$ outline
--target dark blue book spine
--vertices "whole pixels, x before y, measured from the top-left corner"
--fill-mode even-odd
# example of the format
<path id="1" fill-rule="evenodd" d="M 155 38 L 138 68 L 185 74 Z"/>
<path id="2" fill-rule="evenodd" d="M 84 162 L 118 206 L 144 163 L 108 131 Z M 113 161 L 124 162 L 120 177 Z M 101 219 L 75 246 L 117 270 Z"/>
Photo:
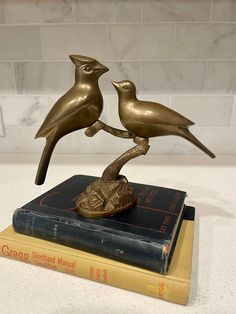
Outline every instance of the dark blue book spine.
<path id="1" fill-rule="evenodd" d="M 135 236 L 126 232 L 122 233 L 116 233 L 104 228 L 92 228 L 91 225 L 81 222 L 71 222 L 71 220 L 64 218 L 58 218 L 50 213 L 33 211 L 29 209 L 20 208 L 16 210 L 13 216 L 13 226 L 16 232 L 26 235 L 35 237 L 79 249 L 109 258 L 142 267 L 160 273 L 165 273 L 167 270 L 167 262 L 165 254 L 163 252 L 163 246 L 158 243 L 152 242 L 147 238 Z"/>

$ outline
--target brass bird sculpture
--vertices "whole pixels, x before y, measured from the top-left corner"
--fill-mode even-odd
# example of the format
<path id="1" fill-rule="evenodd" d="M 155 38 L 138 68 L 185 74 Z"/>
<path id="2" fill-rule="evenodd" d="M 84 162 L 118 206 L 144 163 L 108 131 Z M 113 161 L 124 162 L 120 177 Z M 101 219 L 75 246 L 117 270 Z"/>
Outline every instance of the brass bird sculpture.
<path id="1" fill-rule="evenodd" d="M 44 183 L 48 167 L 53 150 L 59 139 L 71 132 L 90 126 L 98 120 L 103 108 L 103 98 L 98 84 L 98 80 L 101 75 L 109 70 L 109 69 L 96 60 L 89 57 L 78 55 L 70 55 L 71 60 L 75 66 L 75 83 L 73 87 L 57 101 L 48 114 L 45 120 L 37 133 L 35 138 L 43 137 L 46 138 L 46 144 L 41 157 L 35 181 L 38 186 Z"/>
<path id="2" fill-rule="evenodd" d="M 194 123 L 175 111 L 170 109 L 163 105 L 158 103 L 138 100 L 136 94 L 136 88 L 133 82 L 126 80 L 118 82 L 112 82 L 118 93 L 119 105 L 119 113 L 120 119 L 123 125 L 128 131 L 141 138 L 145 138 L 169 135 L 176 135 L 184 138 L 196 146 L 212 158 L 216 156 L 206 147 L 187 129 L 194 124 Z"/>

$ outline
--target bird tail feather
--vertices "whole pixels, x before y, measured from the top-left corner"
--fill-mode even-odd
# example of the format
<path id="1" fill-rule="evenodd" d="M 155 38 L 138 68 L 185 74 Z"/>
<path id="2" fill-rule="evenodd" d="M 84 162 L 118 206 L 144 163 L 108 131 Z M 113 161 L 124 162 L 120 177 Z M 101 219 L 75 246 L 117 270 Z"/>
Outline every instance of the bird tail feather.
<path id="1" fill-rule="evenodd" d="M 51 137 L 46 139 L 46 144 L 43 151 L 38 168 L 35 180 L 35 184 L 38 185 L 42 185 L 44 182 L 46 177 L 47 171 L 51 157 L 53 151 L 57 142 L 57 140 L 56 139 Z"/>
<path id="2" fill-rule="evenodd" d="M 180 135 L 189 141 L 193 144 L 200 149 L 210 157 L 213 158 L 215 158 L 215 155 L 205 146 L 187 129 L 181 129 L 180 131 Z"/>

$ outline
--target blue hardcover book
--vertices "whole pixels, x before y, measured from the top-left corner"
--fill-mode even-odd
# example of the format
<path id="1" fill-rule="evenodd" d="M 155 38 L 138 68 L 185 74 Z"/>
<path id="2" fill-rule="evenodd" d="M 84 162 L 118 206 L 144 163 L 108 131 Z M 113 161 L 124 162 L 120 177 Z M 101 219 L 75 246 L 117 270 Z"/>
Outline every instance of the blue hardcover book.
<path id="1" fill-rule="evenodd" d="M 65 181 L 51 190 L 23 206 L 15 211 L 13 217 L 13 226 L 16 232 L 54 242 L 100 255 L 109 258 L 135 265 L 164 274 L 167 273 L 183 217 L 184 211 L 184 201 L 186 196 L 186 192 L 176 190 L 167 188 L 134 183 L 130 183 L 134 188 L 137 199 L 137 205 L 131 209 L 118 215 L 111 217 L 95 219 L 82 217 L 76 212 L 75 203 L 77 196 L 90 184 L 97 178 L 91 176 L 77 175 Z"/>

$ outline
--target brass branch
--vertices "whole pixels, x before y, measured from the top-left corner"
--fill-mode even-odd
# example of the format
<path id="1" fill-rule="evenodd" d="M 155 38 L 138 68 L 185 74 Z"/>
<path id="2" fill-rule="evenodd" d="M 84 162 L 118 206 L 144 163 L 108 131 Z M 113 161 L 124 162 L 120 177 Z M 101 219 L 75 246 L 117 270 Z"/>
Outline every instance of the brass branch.
<path id="1" fill-rule="evenodd" d="M 85 130 L 85 135 L 89 137 L 93 137 L 98 131 L 102 130 L 115 136 L 118 137 L 130 139 L 135 138 L 135 135 L 130 132 L 114 128 L 106 124 L 100 120 L 97 120 L 94 124 Z"/>
<path id="2" fill-rule="evenodd" d="M 109 126 L 102 121 L 98 120 L 93 125 L 86 129 L 85 134 L 90 137 L 94 136 L 98 131 L 103 130 L 117 137 L 132 139 L 137 145 L 127 151 L 119 157 L 106 168 L 103 173 L 101 180 L 104 181 L 110 181 L 117 180 L 121 169 L 128 161 L 141 155 L 145 155 L 149 149 L 150 146 L 148 145 L 149 139 L 147 138 L 141 138 L 135 135 L 130 132 L 114 128 Z"/>

